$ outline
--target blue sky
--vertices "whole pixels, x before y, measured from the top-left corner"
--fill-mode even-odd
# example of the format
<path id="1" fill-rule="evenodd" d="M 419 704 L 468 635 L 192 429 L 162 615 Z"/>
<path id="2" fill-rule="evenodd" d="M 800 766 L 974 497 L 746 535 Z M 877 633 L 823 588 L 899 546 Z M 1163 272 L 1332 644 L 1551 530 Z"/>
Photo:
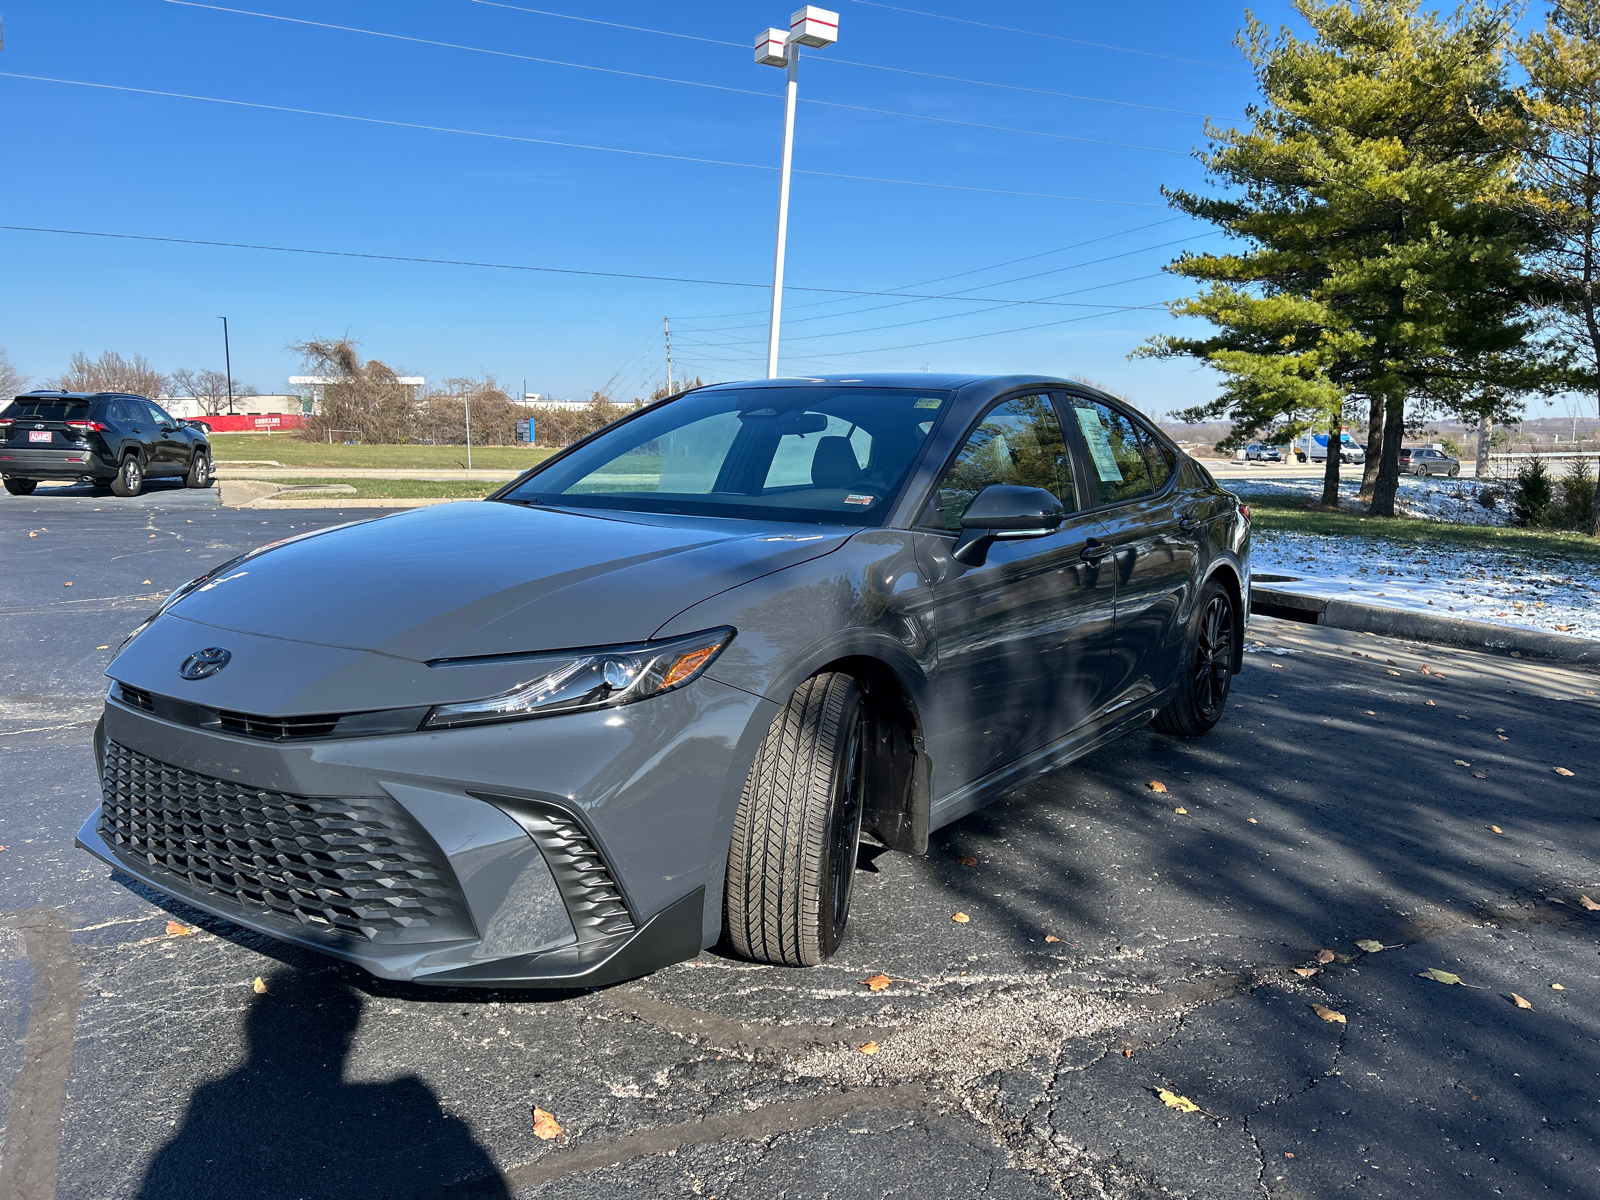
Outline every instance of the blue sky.
<path id="1" fill-rule="evenodd" d="M 13 0 L 5 6 L 0 108 L 6 178 L 0 224 L 759 284 L 770 279 L 784 72 L 753 64 L 750 45 L 760 28 L 786 25 L 792 4 L 529 1 L 527 7 L 693 36 L 670 37 L 469 0 L 239 0 L 222 8 L 160 0 Z M 911 0 L 910 8 L 1033 32 L 1010 32 L 855 0 L 841 0 L 841 42 L 803 59 L 795 169 L 792 211 L 788 283 L 799 287 L 966 297 L 917 301 L 794 290 L 787 294 L 783 373 L 913 369 L 1073 373 L 1109 383 L 1158 412 L 1210 394 L 1209 374 L 1182 363 L 1127 362 L 1128 351 L 1172 322 L 1156 305 L 1184 291 L 1160 266 L 1209 232 L 1165 208 L 1160 185 L 1198 186 L 1203 115 L 1236 121 L 1253 94 L 1232 42 L 1244 9 L 1231 3 L 1072 4 Z M 39 379 L 61 371 L 73 350 L 145 353 L 159 369 L 222 367 L 219 313 L 230 317 L 235 376 L 268 392 L 299 368 L 288 343 L 349 332 L 369 355 L 431 379 L 492 372 L 512 386 L 569 397 L 609 385 L 620 399 L 645 394 L 664 377 L 661 317 L 671 315 L 678 371 L 724 380 L 764 374 L 766 294 L 758 288 L 400 262 L 0 230 L 0 342 L 20 370 Z M 1286 3 L 1253 5 L 1266 20 L 1285 19 Z M 20 79 L 17 74 L 143 91 Z"/>

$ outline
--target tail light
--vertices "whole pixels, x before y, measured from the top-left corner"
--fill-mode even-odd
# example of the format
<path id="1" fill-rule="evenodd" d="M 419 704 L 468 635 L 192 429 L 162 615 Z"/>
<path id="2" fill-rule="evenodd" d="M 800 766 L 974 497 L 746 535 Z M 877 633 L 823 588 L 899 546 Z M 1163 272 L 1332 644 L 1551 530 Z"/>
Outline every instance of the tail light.
<path id="1" fill-rule="evenodd" d="M 96 421 L 69 421 L 64 422 L 69 429 L 81 432 L 102 432 L 107 430 L 108 426 Z"/>
<path id="2" fill-rule="evenodd" d="M 1251 522 L 1252 518 L 1250 509 L 1248 505 L 1241 503 L 1238 509 L 1240 515 L 1247 525 Z"/>

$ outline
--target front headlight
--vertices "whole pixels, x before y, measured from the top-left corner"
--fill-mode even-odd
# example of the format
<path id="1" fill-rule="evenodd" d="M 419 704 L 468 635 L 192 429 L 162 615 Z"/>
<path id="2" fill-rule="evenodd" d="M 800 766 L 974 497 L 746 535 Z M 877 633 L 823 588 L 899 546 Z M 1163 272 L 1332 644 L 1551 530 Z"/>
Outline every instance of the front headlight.
<path id="1" fill-rule="evenodd" d="M 508 692 L 481 700 L 434 706 L 422 723 L 422 729 L 451 727 L 546 716 L 631 703 L 683 687 L 702 674 L 736 633 L 732 628 L 719 628 L 683 637 L 640 645 L 571 652 L 539 659 L 539 676 Z"/>

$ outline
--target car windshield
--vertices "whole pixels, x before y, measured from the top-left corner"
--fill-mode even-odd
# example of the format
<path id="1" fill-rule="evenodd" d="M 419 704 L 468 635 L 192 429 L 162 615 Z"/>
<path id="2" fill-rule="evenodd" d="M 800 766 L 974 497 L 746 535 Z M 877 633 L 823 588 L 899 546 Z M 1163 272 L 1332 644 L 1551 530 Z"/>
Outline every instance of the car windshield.
<path id="1" fill-rule="evenodd" d="M 500 498 L 518 502 L 616 510 L 866 526 L 881 523 L 949 396 L 948 391 L 822 386 L 717 389 L 694 392 L 644 412 L 549 465 Z"/>
<path id="2" fill-rule="evenodd" d="M 0 416 L 18 420 L 28 418 L 45 421 L 86 420 L 90 410 L 89 401 L 78 399 L 51 399 L 37 400 L 29 398 L 17 398 Z"/>

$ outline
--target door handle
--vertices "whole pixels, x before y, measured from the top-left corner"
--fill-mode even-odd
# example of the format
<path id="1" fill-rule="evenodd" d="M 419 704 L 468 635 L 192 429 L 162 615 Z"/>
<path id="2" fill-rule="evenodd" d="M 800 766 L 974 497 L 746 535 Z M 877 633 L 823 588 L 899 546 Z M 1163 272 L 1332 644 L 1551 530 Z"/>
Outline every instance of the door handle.
<path id="1" fill-rule="evenodd" d="M 1194 532 L 1197 526 L 1197 522 L 1193 514 L 1188 512 L 1179 513 L 1179 522 L 1178 526 L 1181 533 L 1186 534 L 1190 534 Z"/>
<path id="2" fill-rule="evenodd" d="M 1080 552 L 1080 558 L 1084 563 L 1095 564 L 1113 551 L 1113 547 L 1096 538 L 1091 536 L 1086 541 Z"/>

